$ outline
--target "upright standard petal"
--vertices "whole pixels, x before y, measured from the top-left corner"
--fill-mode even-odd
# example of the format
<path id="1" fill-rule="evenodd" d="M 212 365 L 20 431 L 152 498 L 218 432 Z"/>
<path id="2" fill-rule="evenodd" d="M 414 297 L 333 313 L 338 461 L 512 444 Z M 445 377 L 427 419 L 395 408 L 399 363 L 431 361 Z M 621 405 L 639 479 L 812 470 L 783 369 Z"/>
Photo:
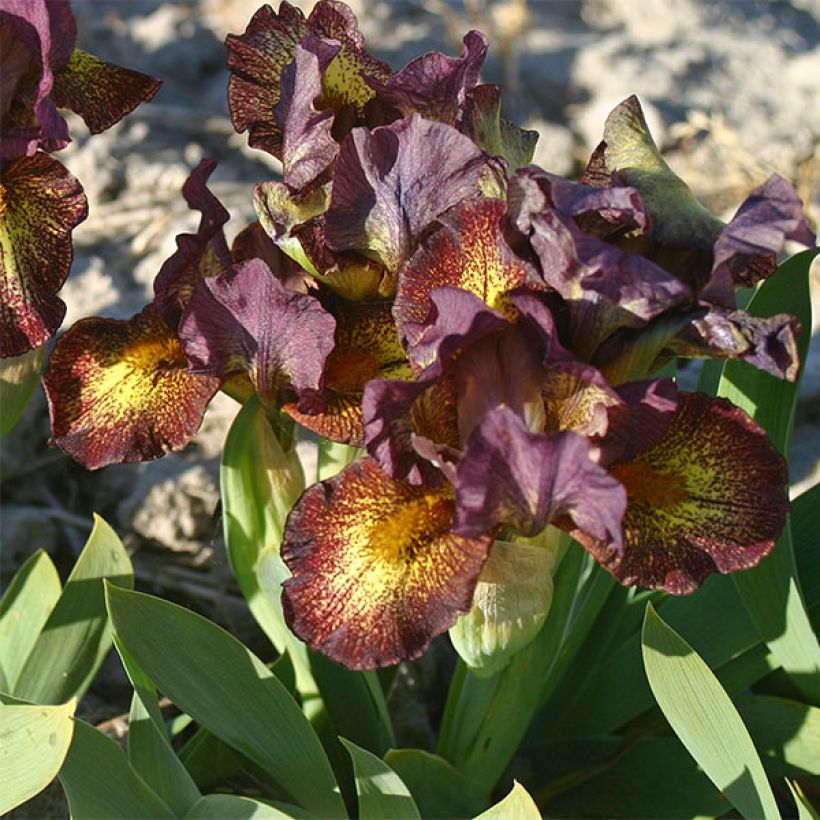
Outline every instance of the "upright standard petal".
<path id="1" fill-rule="evenodd" d="M 186 304 L 199 280 L 222 273 L 232 262 L 222 228 L 229 218 L 228 212 L 208 188 L 207 181 L 217 164 L 216 160 L 203 159 L 190 175 L 183 186 L 182 193 L 190 209 L 201 211 L 200 223 L 196 234 L 181 234 L 176 237 L 177 251 L 164 263 L 154 281 L 155 304 L 163 317 L 170 325 L 175 327 Z"/>
<path id="2" fill-rule="evenodd" d="M 462 120 L 469 93 L 476 87 L 488 47 L 487 37 L 477 31 L 470 31 L 463 37 L 463 52 L 461 58 L 453 58 L 439 52 L 431 52 L 415 59 L 377 88 L 379 98 L 389 103 L 404 115 L 419 114 L 427 119 L 441 122 L 457 127 Z"/>
<path id="3" fill-rule="evenodd" d="M 609 472 L 626 487 L 628 502 L 624 519 L 624 542 L 622 547 L 583 533 L 572 533 L 621 584 L 663 589 L 673 594 L 691 594 L 711 572 L 729 573 L 755 566 L 772 550 L 783 528 L 788 505 L 786 493 L 787 471 L 785 462 L 756 422 L 725 399 L 714 399 L 699 393 L 681 393 L 676 413 L 660 441 L 633 458 L 610 465 Z"/>
<path id="4" fill-rule="evenodd" d="M 57 330 L 65 314 L 65 304 L 55 295 L 68 275 L 73 258 L 71 232 L 87 216 L 87 201 L 81 185 L 58 161 L 41 152 L 0 166 L 0 357 L 19 355 L 48 341 Z"/>
<path id="5" fill-rule="evenodd" d="M 391 480 L 369 459 L 352 464 L 334 478 L 309 488 L 289 515 L 281 553 L 294 577 L 284 582 L 283 603 L 288 625 L 313 649 L 352 669 L 370 669 L 421 656 L 432 638 L 452 627 L 458 615 L 470 608 L 476 581 L 492 543 L 492 536 L 484 533 L 475 538 L 462 538 L 449 531 L 454 505 L 452 490 L 446 486 L 434 490 Z"/>
<path id="6" fill-rule="evenodd" d="M 193 371 L 223 378 L 238 373 L 248 374 L 262 400 L 278 407 L 296 391 L 301 409 L 308 411 L 324 407 L 320 395 L 325 362 L 332 349 L 336 321 L 314 297 L 286 289 L 260 258 L 234 265 L 220 276 L 204 279 L 197 285 L 180 321 L 179 335 Z"/>
<path id="7" fill-rule="evenodd" d="M 335 252 L 356 250 L 380 262 L 389 272 L 396 274 L 414 250 L 424 231 L 447 209 L 466 198 L 478 195 L 480 182 L 489 169 L 488 159 L 472 141 L 451 127 L 413 115 L 390 125 L 374 129 L 356 128 L 343 140 L 335 169 L 330 207 L 326 216 L 325 238 Z"/>
<path id="8" fill-rule="evenodd" d="M 469 437 L 457 470 L 457 509 L 453 531 L 470 538 L 502 523 L 524 536 L 535 535 L 553 520 L 563 528 L 576 528 L 616 544 L 622 541 L 621 523 L 626 505 L 626 494 L 621 484 L 592 459 L 590 445 L 584 437 L 572 432 L 540 434 L 531 432 L 517 413 L 504 405 L 488 412 Z"/>
<path id="9" fill-rule="evenodd" d="M 68 63 L 55 73 L 52 93 L 57 107 L 70 109 L 81 116 L 92 134 L 100 133 L 116 123 L 142 103 L 152 100 L 161 87 L 161 82 L 145 74 L 112 64 L 79 49 L 75 49 Z"/>
<path id="10" fill-rule="evenodd" d="M 200 426 L 207 405 L 219 387 L 219 379 L 191 373 L 178 338 L 150 304 L 138 315 L 127 321 L 93 318 L 81 320 L 60 339 L 51 355 L 43 381 L 49 405 L 53 442 L 85 467 L 95 469 L 109 464 L 148 460 L 160 457 L 168 450 L 179 450 L 189 442 Z"/>

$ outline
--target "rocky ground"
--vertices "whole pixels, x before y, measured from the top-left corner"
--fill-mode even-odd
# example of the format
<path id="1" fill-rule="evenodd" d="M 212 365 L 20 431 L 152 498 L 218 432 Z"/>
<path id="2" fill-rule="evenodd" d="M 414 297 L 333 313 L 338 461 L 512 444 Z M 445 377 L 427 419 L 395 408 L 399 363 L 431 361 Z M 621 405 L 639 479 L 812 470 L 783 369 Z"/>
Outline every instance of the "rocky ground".
<path id="1" fill-rule="evenodd" d="M 536 161 L 550 171 L 566 174 L 577 172 L 600 137 L 607 111 L 632 92 L 640 96 L 656 137 L 674 167 L 715 211 L 728 218 L 747 192 L 775 170 L 795 181 L 815 222 L 820 218 L 820 0 L 763 3 L 720 0 L 447 0 L 353 0 L 371 51 L 397 68 L 417 54 L 432 48 L 460 54 L 460 36 L 471 27 L 490 34 L 492 49 L 483 79 L 504 83 L 510 116 L 542 133 Z M 107 59 L 152 74 L 165 82 L 158 96 L 109 132 L 89 139 L 78 119 L 71 122 L 75 142 L 59 156 L 87 188 L 90 218 L 75 231 L 76 260 L 62 296 L 69 306 L 65 327 L 85 315 L 129 317 L 150 300 L 151 282 L 180 232 L 194 229 L 197 219 L 181 199 L 180 188 L 190 170 L 206 155 L 220 160 L 211 186 L 232 214 L 228 239 L 254 217 L 250 197 L 253 184 L 275 176 L 276 163 L 233 132 L 227 113 L 224 36 L 242 31 L 256 6 L 240 0 L 75 0 L 81 46 Z M 45 547 L 66 571 L 88 534 L 91 510 L 100 512 L 116 527 L 134 555 L 139 587 L 182 601 L 239 631 L 251 633 L 244 607 L 235 591 L 219 540 L 217 471 L 222 442 L 236 407 L 229 399 L 216 400 L 194 445 L 152 464 L 111 467 L 90 475 L 47 445 L 48 429 L 44 400 L 38 396 L 14 434 L 1 442 L 2 518 L 0 569 L 4 583 L 29 552 Z M 801 391 L 793 476 L 800 489 L 820 481 L 820 320 L 815 318 L 813 354 Z M 820 268 L 813 278 L 815 317 L 820 317 Z"/>

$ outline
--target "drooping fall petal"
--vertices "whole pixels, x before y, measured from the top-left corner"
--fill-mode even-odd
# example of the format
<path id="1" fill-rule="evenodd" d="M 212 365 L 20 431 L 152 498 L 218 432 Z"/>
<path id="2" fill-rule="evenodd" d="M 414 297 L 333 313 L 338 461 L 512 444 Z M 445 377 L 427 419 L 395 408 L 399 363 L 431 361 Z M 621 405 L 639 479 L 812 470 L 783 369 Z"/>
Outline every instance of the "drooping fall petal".
<path id="1" fill-rule="evenodd" d="M 229 218 L 229 214 L 207 186 L 207 181 L 217 164 L 216 160 L 206 159 L 200 162 L 183 185 L 182 193 L 190 208 L 201 212 L 200 223 L 196 234 L 180 234 L 176 237 L 177 251 L 164 263 L 154 281 L 155 305 L 170 326 L 175 326 L 198 281 L 206 277 L 218 275 L 230 265 L 231 259 L 222 228 Z"/>
<path id="2" fill-rule="evenodd" d="M 478 297 L 490 308 L 513 318 L 518 314 L 510 298 L 511 292 L 526 285 L 535 290 L 545 288 L 534 268 L 515 254 L 504 237 L 503 228 L 505 205 L 499 200 L 488 199 L 461 204 L 440 219 L 442 226 L 415 253 L 401 271 L 394 307 L 394 316 L 400 332 L 412 350 L 424 331 L 432 305 L 430 296 L 432 289 L 447 286 L 457 287 Z"/>
<path id="3" fill-rule="evenodd" d="M 261 258 L 287 289 L 303 293 L 307 292 L 313 281 L 309 274 L 275 244 L 257 221 L 252 223 L 237 234 L 231 246 L 231 257 L 233 264 Z"/>
<path id="4" fill-rule="evenodd" d="M 207 405 L 219 387 L 219 379 L 190 373 L 179 339 L 150 304 L 139 314 L 127 321 L 95 318 L 80 320 L 59 340 L 51 356 L 43 380 L 48 400 L 53 442 L 88 469 L 95 469 L 109 464 L 148 460 L 160 457 L 168 450 L 179 450 L 189 442 L 200 426 Z"/>
<path id="5" fill-rule="evenodd" d="M 52 93 L 57 107 L 70 109 L 81 116 L 92 134 L 100 133 L 116 123 L 142 103 L 153 99 L 161 86 L 161 82 L 147 75 L 110 63 L 79 49 L 75 49 L 67 65 L 55 73 Z"/>
<path id="6" fill-rule="evenodd" d="M 741 311 L 731 311 L 717 308 L 693 312 L 684 327 L 670 339 L 666 346 L 666 354 L 687 357 L 698 357 L 722 359 L 741 359 L 773 376 L 793 382 L 797 379 L 800 365 L 796 338 L 801 329 L 798 320 L 788 314 L 780 314 L 766 318 L 758 318 Z"/>
<path id="7" fill-rule="evenodd" d="M 187 305 L 179 326 L 180 339 L 194 371 L 222 378 L 241 372 L 248 374 L 262 400 L 279 406 L 293 389 L 299 397 L 300 410 L 320 409 L 323 404 L 319 398 L 325 361 L 332 349 L 336 321 L 314 297 L 286 289 L 260 258 L 234 265 L 220 276 L 204 279 L 196 287 Z"/>
<path id="8" fill-rule="evenodd" d="M 709 301 L 711 289 L 721 290 L 727 287 L 750 286 L 774 273 L 778 254 L 788 238 L 813 247 L 816 239 L 803 212 L 803 203 L 790 183 L 778 175 L 774 175 L 751 193 L 715 241 L 713 265 L 710 282 L 701 294 L 701 300 Z"/>
<path id="9" fill-rule="evenodd" d="M 73 258 L 71 232 L 87 216 L 87 201 L 80 184 L 58 161 L 42 152 L 3 165 L 0 169 L 0 357 L 19 355 L 48 341 L 58 328 L 65 314 L 65 304 L 55 295 L 68 275 Z"/>
<path id="10" fill-rule="evenodd" d="M 435 490 L 390 480 L 370 459 L 353 463 L 333 479 L 315 485 L 307 490 L 289 516 L 281 553 L 294 577 L 284 582 L 283 601 L 287 624 L 313 649 L 352 669 L 370 669 L 421 656 L 432 638 L 452 627 L 459 613 L 470 609 L 475 584 L 492 542 L 490 534 L 469 539 L 456 536 L 449 530 L 454 507 L 453 490 L 446 485 Z"/>
<path id="11" fill-rule="evenodd" d="M 342 141 L 334 175 L 331 203 L 326 216 L 325 237 L 331 249 L 337 252 L 355 250 L 379 261 L 394 275 L 412 253 L 423 233 L 444 211 L 464 199 L 478 194 L 480 181 L 489 171 L 488 159 L 471 140 L 449 126 L 413 115 L 390 125 L 374 129 L 356 128 Z"/>
<path id="12" fill-rule="evenodd" d="M 610 465 L 609 472 L 626 487 L 628 503 L 624 519 L 624 541 L 623 548 L 579 533 L 572 533 L 621 584 L 663 589 L 674 594 L 691 594 L 711 572 L 728 573 L 756 566 L 772 549 L 783 528 L 788 504 L 786 493 L 787 471 L 784 459 L 771 444 L 760 426 L 732 403 L 697 393 L 680 393 L 677 411 L 661 441 L 635 458 Z"/>
<path id="13" fill-rule="evenodd" d="M 328 439 L 360 447 L 364 445 L 364 428 L 362 420 L 362 399 L 366 383 L 375 378 L 403 380 L 411 378 L 412 372 L 398 338 L 390 313 L 390 303 L 354 303 L 337 300 L 330 308 L 336 320 L 335 345 L 325 364 L 323 393 L 324 407 L 320 413 L 310 414 L 300 412 L 296 404 L 285 405 L 286 411 L 303 426 Z"/>
<path id="14" fill-rule="evenodd" d="M 580 530 L 617 544 L 621 542 L 621 522 L 626 504 L 626 494 L 621 484 L 592 459 L 590 445 L 583 436 L 570 432 L 540 434 L 531 432 L 517 413 L 504 405 L 487 413 L 470 435 L 457 470 L 457 510 L 453 531 L 468 537 L 503 523 L 525 536 L 535 535 L 553 520 L 568 519 Z"/>

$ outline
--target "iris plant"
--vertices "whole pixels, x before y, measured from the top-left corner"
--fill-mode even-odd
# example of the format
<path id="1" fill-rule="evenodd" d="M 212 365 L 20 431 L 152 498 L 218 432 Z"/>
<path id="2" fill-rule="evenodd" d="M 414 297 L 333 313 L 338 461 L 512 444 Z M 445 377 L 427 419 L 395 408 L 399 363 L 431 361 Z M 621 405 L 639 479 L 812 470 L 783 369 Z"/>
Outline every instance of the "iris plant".
<path id="1" fill-rule="evenodd" d="M 786 315 L 757 320 L 736 307 L 735 290 L 769 277 L 785 239 L 815 243 L 793 187 L 776 175 L 752 193 L 727 225 L 708 212 L 663 161 L 634 96 L 616 107 L 580 181 L 565 180 L 530 164 L 536 136 L 500 118 L 500 88 L 478 82 L 488 43 L 478 31 L 466 34 L 461 57 L 426 53 L 397 72 L 368 53 L 352 13 L 342 3 L 321 0 L 307 18 L 289 3 L 259 9 L 243 35 L 228 37 L 229 103 L 235 128 L 282 162 L 283 178 L 258 185 L 253 196 L 259 221 L 243 230 L 229 250 L 222 230 L 228 215 L 205 186 L 213 163 L 201 164 L 183 190 L 189 204 L 203 213 L 198 233 L 178 237 L 178 249 L 157 274 L 154 302 L 130 321 L 83 319 L 59 340 L 45 376 L 55 442 L 87 467 L 153 458 L 184 446 L 196 432 L 209 399 L 221 388 L 242 401 L 255 392 L 276 425 L 285 414 L 321 437 L 363 449 L 365 454 L 331 478 L 308 487 L 289 515 L 280 553 L 293 576 L 284 583 L 283 602 L 288 625 L 309 645 L 351 668 L 373 668 L 420 656 L 433 637 L 451 628 L 493 584 L 498 596 L 514 586 L 524 626 L 514 642 L 526 642 L 546 617 L 558 536 L 566 532 L 621 583 L 688 595 L 710 574 L 752 568 L 774 548 L 788 509 L 786 463 L 754 420 L 725 400 L 680 390 L 658 371 L 677 357 L 741 359 L 782 379 L 796 380 L 796 320 Z"/>

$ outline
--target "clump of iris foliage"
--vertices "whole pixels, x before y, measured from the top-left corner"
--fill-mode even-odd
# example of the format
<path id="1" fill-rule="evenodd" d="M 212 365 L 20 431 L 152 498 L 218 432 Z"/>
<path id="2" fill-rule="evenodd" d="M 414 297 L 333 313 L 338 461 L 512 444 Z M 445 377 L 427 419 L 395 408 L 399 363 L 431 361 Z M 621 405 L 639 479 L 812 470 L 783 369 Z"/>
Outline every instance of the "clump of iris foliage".
<path id="1" fill-rule="evenodd" d="M 708 212 L 662 159 L 634 96 L 615 107 L 580 179 L 570 181 L 530 164 L 537 136 L 502 118 L 500 87 L 478 82 L 489 42 L 479 31 L 466 33 L 461 57 L 427 53 L 397 71 L 369 54 L 352 12 L 340 2 L 320 0 L 308 17 L 287 2 L 257 10 L 244 34 L 227 37 L 228 99 L 234 127 L 282 163 L 282 179 L 260 182 L 253 193 L 258 221 L 242 228 L 229 248 L 223 230 L 230 216 L 206 185 L 216 163 L 203 160 L 181 191 L 202 221 L 157 272 L 153 301 L 129 321 L 83 318 L 56 341 L 43 375 L 55 444 L 88 469 L 157 458 L 190 442 L 219 389 L 242 404 L 222 455 L 222 510 L 228 556 L 252 612 L 272 643 L 270 666 L 200 616 L 130 589 L 132 567 L 115 533 L 100 519 L 65 587 L 40 552 L 23 566 L 0 604 L 0 761 L 0 807 L 13 809 L 59 775 L 74 817 L 339 817 L 606 816 L 610 817 L 767 816 L 809 810 L 820 759 L 820 654 L 812 626 L 819 604 L 817 487 L 789 504 L 787 461 L 796 391 L 808 339 L 810 249 L 776 267 L 785 242 L 816 243 L 792 185 L 775 175 L 751 193 L 727 224 Z M 81 186 L 51 154 L 69 141 L 58 107 L 75 109 L 96 133 L 157 92 L 158 82 L 74 49 L 75 27 L 67 1 L 11 0 L 2 6 L 1 354 L 8 430 L 65 311 L 57 293 L 71 265 L 71 231 L 86 215 Z M 435 637 L 447 631 L 458 656 L 434 750 L 397 747 L 389 701 L 397 664 L 421 657 Z M 134 688 L 127 752 L 73 714 L 113 640 Z M 698 392 L 678 389 L 675 366 L 681 358 L 707 358 Z M 294 446 L 305 437 L 317 442 L 317 465 L 307 480 Z M 178 712 L 161 712 L 158 693 L 168 696 Z"/>

